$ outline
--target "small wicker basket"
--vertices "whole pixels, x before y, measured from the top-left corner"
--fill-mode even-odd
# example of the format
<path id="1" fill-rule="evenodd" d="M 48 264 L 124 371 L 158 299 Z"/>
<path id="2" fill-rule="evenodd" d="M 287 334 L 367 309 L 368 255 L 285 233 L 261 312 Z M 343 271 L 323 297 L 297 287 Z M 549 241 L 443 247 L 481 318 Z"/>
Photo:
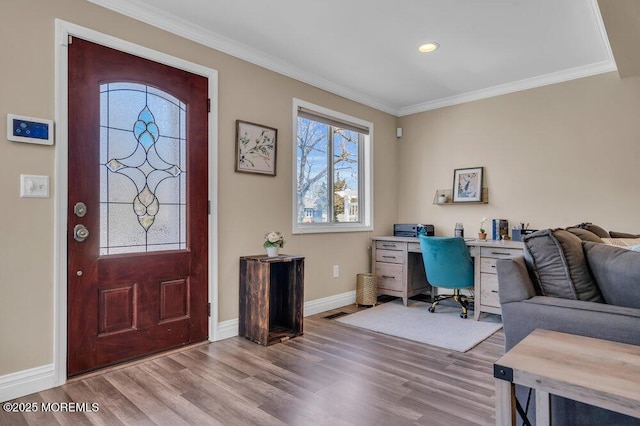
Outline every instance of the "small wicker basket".
<path id="1" fill-rule="evenodd" d="M 356 299 L 356 305 L 370 305 L 375 306 L 377 302 L 377 290 L 376 277 L 374 274 L 366 273 L 357 274 Z"/>

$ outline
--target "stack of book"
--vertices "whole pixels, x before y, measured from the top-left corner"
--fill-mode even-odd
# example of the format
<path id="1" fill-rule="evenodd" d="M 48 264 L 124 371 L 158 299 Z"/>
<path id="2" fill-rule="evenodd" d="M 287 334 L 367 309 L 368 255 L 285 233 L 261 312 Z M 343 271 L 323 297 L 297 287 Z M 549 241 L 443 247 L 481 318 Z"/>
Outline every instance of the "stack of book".
<path id="1" fill-rule="evenodd" d="M 491 238 L 494 240 L 502 240 L 504 235 L 508 235 L 509 229 L 508 220 L 504 219 L 492 219 L 492 231 Z"/>

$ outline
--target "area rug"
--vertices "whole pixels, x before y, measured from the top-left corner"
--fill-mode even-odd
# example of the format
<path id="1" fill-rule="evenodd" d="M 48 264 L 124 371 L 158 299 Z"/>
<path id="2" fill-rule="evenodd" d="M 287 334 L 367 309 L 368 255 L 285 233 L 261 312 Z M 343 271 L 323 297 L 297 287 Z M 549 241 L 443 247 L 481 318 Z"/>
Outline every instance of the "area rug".
<path id="1" fill-rule="evenodd" d="M 471 310 L 468 319 L 459 318 L 460 309 L 454 306 L 438 305 L 434 314 L 427 311 L 430 304 L 422 302 L 410 300 L 408 306 L 403 306 L 402 301 L 398 299 L 356 313 L 341 317 L 335 320 L 342 323 L 390 335 L 424 343 L 460 352 L 466 352 L 502 328 L 499 316 L 489 315 L 483 315 L 479 321 L 474 321 Z"/>

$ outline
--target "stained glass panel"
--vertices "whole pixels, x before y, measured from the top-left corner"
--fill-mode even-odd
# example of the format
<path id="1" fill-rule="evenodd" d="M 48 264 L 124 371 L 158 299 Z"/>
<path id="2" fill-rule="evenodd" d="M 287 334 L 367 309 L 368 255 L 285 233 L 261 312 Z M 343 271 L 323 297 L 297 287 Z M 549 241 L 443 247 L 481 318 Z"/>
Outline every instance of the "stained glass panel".
<path id="1" fill-rule="evenodd" d="M 100 85 L 100 255 L 186 249 L 186 105 L 171 95 L 153 87 L 135 83 L 118 82 Z"/>

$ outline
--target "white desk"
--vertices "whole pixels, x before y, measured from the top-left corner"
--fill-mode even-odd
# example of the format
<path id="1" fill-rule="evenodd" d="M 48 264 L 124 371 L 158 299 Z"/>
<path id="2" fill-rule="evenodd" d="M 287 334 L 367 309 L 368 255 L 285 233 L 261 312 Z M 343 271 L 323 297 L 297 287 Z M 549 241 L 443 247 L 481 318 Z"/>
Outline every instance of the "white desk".
<path id="1" fill-rule="evenodd" d="M 431 287 L 426 280 L 419 239 L 412 237 L 403 237 L 384 236 L 372 238 L 372 271 L 377 277 L 378 294 L 402 297 L 405 306 L 409 297 L 423 293 L 431 293 Z M 474 310 L 474 318 L 478 320 L 481 312 L 501 314 L 498 293 L 498 284 L 495 269 L 495 263 L 497 259 L 514 257 L 522 254 L 524 243 L 515 241 L 470 240 L 466 242 L 474 259 L 474 291 L 475 295 Z"/>

